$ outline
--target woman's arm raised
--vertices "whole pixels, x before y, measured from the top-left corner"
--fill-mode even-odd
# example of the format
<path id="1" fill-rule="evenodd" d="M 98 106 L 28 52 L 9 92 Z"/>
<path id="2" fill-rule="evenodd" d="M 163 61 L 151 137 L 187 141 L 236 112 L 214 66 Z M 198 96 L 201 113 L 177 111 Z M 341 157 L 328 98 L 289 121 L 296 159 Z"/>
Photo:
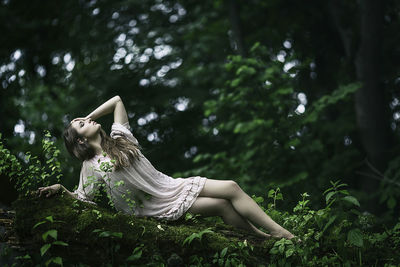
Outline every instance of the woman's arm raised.
<path id="1" fill-rule="evenodd" d="M 128 122 L 128 117 L 123 103 L 120 97 L 117 95 L 104 103 L 97 108 L 84 118 L 89 118 L 93 120 L 97 120 L 96 119 L 112 112 L 114 112 L 114 122 L 116 122 L 122 124 Z"/>

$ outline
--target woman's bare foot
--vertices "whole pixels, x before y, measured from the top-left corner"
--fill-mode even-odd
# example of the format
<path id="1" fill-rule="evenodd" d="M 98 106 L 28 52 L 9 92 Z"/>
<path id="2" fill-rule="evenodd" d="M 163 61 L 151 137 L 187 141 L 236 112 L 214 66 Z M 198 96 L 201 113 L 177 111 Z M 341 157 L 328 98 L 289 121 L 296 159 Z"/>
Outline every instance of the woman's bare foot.
<path id="1" fill-rule="evenodd" d="M 272 232 L 271 233 L 272 237 L 275 238 L 279 239 L 283 238 L 294 241 L 294 242 L 298 243 L 302 243 L 302 240 L 285 229 L 281 229 L 283 230 Z"/>
<path id="2" fill-rule="evenodd" d="M 264 238 L 267 239 L 268 239 L 272 238 L 272 235 L 262 232 L 262 234 L 259 234 L 259 236 Z"/>
<path id="3" fill-rule="evenodd" d="M 280 239 L 283 238 L 290 240 L 295 237 L 294 235 L 285 229 L 282 228 L 281 230 L 277 231 L 275 231 L 271 232 L 272 237 Z"/>

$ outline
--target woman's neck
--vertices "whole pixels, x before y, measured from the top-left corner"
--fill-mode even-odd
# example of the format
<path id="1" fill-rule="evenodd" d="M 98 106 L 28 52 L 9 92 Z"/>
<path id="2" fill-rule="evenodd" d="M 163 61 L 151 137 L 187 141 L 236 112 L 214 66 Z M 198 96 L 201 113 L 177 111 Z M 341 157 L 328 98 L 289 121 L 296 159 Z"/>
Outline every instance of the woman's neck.
<path id="1" fill-rule="evenodd" d="M 101 146 L 101 138 L 100 134 L 99 134 L 94 137 L 88 140 L 89 145 L 93 148 L 96 154 L 98 155 L 102 154 L 103 150 Z"/>

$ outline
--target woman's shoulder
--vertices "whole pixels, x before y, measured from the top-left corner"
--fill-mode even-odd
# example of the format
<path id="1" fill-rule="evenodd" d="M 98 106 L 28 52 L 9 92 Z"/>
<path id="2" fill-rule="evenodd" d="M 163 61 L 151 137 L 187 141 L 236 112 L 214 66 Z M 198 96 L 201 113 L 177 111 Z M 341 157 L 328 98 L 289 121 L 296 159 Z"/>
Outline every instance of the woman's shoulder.
<path id="1" fill-rule="evenodd" d="M 112 126 L 111 127 L 111 132 L 116 131 L 120 131 L 126 133 L 131 132 L 131 128 L 129 122 L 121 123 L 117 122 L 113 122 Z"/>
<path id="2" fill-rule="evenodd" d="M 93 157 L 90 159 L 84 160 L 82 163 L 82 168 L 94 168 L 98 169 L 101 164 L 104 163 L 110 163 L 111 161 L 110 157 L 104 153 L 105 154 L 97 154 Z"/>
<path id="3" fill-rule="evenodd" d="M 114 122 L 111 127 L 110 137 L 114 139 L 121 137 L 125 137 L 132 142 L 137 145 L 139 144 L 138 140 L 136 138 L 133 134 L 131 130 L 131 128 L 128 122 L 123 123 L 123 124 L 116 122 Z"/>

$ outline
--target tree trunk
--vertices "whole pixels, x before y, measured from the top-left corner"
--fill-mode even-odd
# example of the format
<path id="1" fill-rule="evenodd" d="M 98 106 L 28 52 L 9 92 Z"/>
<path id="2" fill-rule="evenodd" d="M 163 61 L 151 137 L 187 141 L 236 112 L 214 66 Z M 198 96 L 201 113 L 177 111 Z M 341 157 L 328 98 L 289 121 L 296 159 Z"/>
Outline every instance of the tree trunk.
<path id="1" fill-rule="evenodd" d="M 230 18 L 233 41 L 236 46 L 236 49 L 241 56 L 245 57 L 246 55 L 246 50 L 244 44 L 242 31 L 241 26 L 240 15 L 239 11 L 240 9 L 238 5 L 236 0 L 231 0 L 229 4 L 230 14 Z"/>
<path id="2" fill-rule="evenodd" d="M 0 235 L 0 246 L 2 242 L 8 244 L 22 252 L 22 255 L 29 254 L 32 258 L 27 266 L 40 263 L 43 259 L 36 257 L 44 243 L 50 243 L 56 240 L 68 243 L 68 247 L 58 246 L 52 246 L 43 258 L 46 259 L 57 256 L 62 258 L 65 266 L 70 266 L 82 263 L 91 266 L 120 266 L 128 264 L 127 259 L 134 249 L 144 244 L 143 254 L 134 262 L 130 262 L 129 266 L 143 266 L 151 262 L 160 264 L 155 255 L 169 266 L 180 266 L 189 265 L 191 255 L 201 256 L 205 261 L 212 262 L 216 252 L 220 253 L 225 247 L 229 247 L 229 253 L 238 253 L 238 259 L 247 265 L 253 264 L 258 266 L 267 265 L 270 260 L 269 251 L 276 241 L 272 239 L 263 239 L 245 231 L 226 224 L 210 222 L 202 218 L 196 218 L 192 220 L 186 220 L 184 216 L 176 221 L 157 220 L 153 218 L 131 216 L 102 207 L 75 200 L 65 195 L 60 194 L 49 198 L 40 198 L 36 196 L 22 197 L 13 203 L 15 218 L 11 217 L 6 213 L 6 221 L 2 220 L 4 212 L 0 211 L 0 228 L 4 222 L 12 226 L 12 231 L 6 234 L 4 239 Z M 247 247 L 241 253 L 238 248 L 233 248 L 232 244 L 245 241 L 254 247 L 250 254 L 243 253 L 248 251 Z M 54 238 L 49 236 L 47 241 L 44 241 L 42 235 L 49 230 L 56 230 L 59 234 Z M 185 241 L 188 237 L 207 229 L 212 230 L 189 242 Z M 52 215 L 53 221 L 45 218 Z M 44 222 L 34 228 L 33 228 L 38 222 Z"/>
<path id="3" fill-rule="evenodd" d="M 355 65 L 357 78 L 362 82 L 362 87 L 355 93 L 355 108 L 358 127 L 362 143 L 367 157 L 370 163 L 383 172 L 387 166 L 388 154 L 391 141 L 391 137 L 389 117 L 387 114 L 387 107 L 385 99 L 385 91 L 381 79 L 381 61 L 382 55 L 381 50 L 382 38 L 381 34 L 382 30 L 383 14 L 384 5 L 382 1 L 370 0 L 360 1 L 360 43 L 358 52 L 355 59 Z M 367 193 L 372 193 L 376 190 L 377 181 L 373 180 L 364 180 L 363 186 Z"/>

